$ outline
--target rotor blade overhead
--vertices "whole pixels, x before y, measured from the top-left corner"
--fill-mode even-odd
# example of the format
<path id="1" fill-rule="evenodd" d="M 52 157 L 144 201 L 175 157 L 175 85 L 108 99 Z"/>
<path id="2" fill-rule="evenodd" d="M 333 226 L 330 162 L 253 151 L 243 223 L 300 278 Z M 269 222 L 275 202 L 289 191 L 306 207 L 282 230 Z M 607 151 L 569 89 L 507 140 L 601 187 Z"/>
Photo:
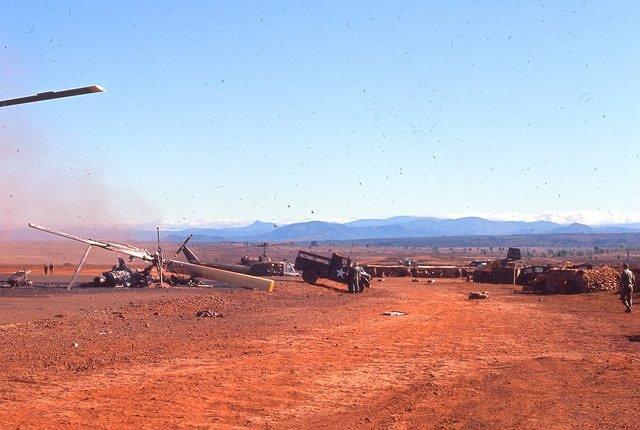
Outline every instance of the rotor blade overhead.
<path id="1" fill-rule="evenodd" d="M 91 245 L 99 246 L 102 243 L 90 239 L 86 239 L 70 234 L 59 231 L 42 226 L 32 223 L 28 223 L 28 226 L 32 228 L 69 239 L 79 241 Z"/>
<path id="2" fill-rule="evenodd" d="M 28 223 L 29 227 L 52 234 L 60 236 L 69 239 L 81 242 L 107 250 L 120 253 L 149 262 L 156 262 L 155 256 L 145 249 L 141 249 L 130 245 L 110 242 L 106 242 L 90 239 L 83 238 L 63 232 L 51 229 L 36 224 Z"/>
<path id="3" fill-rule="evenodd" d="M 100 93 L 106 91 L 100 86 L 93 85 L 89 86 L 58 91 L 51 91 L 40 93 L 34 95 L 4 100 L 0 100 L 0 107 L 4 107 L 8 106 L 28 103 L 68 97 L 94 93 Z"/>

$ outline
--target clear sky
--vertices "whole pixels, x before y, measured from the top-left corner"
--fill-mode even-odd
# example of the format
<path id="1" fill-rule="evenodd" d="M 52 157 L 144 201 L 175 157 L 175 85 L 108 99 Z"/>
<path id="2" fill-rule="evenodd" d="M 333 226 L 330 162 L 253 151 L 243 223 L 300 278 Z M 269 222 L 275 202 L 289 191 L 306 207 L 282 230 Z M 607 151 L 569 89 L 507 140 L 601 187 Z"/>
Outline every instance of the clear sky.
<path id="1" fill-rule="evenodd" d="M 547 1 L 353 2 L 46 2 L 0 1 L 0 99 L 91 84 L 104 85 L 106 93 L 0 109 L 0 203 L 3 228 L 32 221 L 43 223 L 217 224 L 226 220 L 286 222 L 309 219 L 336 220 L 403 215 L 480 215 L 496 218 L 540 218 L 597 223 L 640 220 L 639 182 L 640 2 Z"/>

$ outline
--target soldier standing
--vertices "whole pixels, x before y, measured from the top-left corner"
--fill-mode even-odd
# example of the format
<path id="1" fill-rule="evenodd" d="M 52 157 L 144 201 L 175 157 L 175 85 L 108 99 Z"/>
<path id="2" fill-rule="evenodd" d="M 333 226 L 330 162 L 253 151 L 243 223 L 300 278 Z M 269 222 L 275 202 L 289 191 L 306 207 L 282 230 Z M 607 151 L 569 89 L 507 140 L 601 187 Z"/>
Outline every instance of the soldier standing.
<path id="1" fill-rule="evenodd" d="M 45 263 L 43 268 L 45 276 L 46 275 L 48 274 L 48 265 Z"/>
<path id="2" fill-rule="evenodd" d="M 361 267 L 356 262 L 353 268 L 353 293 L 362 293 L 366 287 L 370 287 L 370 282 L 371 276 Z"/>
<path id="3" fill-rule="evenodd" d="M 357 267 L 360 267 L 360 280 L 359 282 L 360 286 L 360 291 L 358 292 L 362 293 L 365 288 L 370 288 L 371 275 L 368 274 L 363 268 L 359 266 Z"/>
<path id="4" fill-rule="evenodd" d="M 362 293 L 364 289 L 364 285 L 362 282 L 362 268 L 356 263 L 355 262 L 354 273 L 354 280 L 355 278 L 354 287 L 354 293 Z"/>
<path id="5" fill-rule="evenodd" d="M 358 273 L 356 269 L 355 265 L 352 264 L 352 266 L 348 268 L 348 289 L 350 293 L 358 293 L 359 285 Z"/>
<path id="6" fill-rule="evenodd" d="M 54 266 L 52 262 L 49 265 L 49 273 L 52 274 L 54 273 Z"/>
<path id="7" fill-rule="evenodd" d="M 632 296 L 635 279 L 633 272 L 629 268 L 628 263 L 623 263 L 623 270 L 621 274 L 620 283 L 620 298 L 623 304 L 626 308 L 625 313 L 632 313 Z"/>

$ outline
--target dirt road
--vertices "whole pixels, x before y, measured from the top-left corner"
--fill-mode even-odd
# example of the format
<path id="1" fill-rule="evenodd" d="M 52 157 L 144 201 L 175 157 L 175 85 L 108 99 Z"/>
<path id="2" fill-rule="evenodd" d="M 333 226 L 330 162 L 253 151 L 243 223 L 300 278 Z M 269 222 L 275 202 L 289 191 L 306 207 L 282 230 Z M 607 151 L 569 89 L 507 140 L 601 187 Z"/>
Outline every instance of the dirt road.
<path id="1" fill-rule="evenodd" d="M 635 428 L 637 403 L 640 399 L 638 361 L 640 326 L 636 314 L 626 315 L 614 295 L 541 296 L 512 294 L 509 286 L 470 285 L 459 281 L 440 281 L 429 285 L 398 278 L 375 284 L 364 295 L 345 295 L 328 282 L 325 289 L 294 282 L 280 283 L 273 293 L 215 289 L 75 292 L 47 297 L 12 297 L 6 290 L 0 301 L 7 311 L 0 327 L 0 421 L 5 428 L 481 428 Z M 465 293 L 478 288 L 491 292 L 489 301 L 468 301 Z M 204 308 L 223 313 L 221 318 L 195 318 L 195 313 Z M 401 310 L 409 314 L 398 317 L 381 316 L 387 310 Z"/>

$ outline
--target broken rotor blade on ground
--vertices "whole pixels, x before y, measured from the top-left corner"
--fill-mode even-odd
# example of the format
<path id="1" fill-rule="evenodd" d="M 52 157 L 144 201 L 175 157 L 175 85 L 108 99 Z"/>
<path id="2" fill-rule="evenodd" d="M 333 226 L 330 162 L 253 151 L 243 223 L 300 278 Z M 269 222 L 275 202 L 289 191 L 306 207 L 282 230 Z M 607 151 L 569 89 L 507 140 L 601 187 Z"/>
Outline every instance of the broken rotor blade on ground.
<path id="1" fill-rule="evenodd" d="M 212 280 L 227 283 L 233 286 L 261 290 L 269 292 L 273 290 L 275 282 L 272 280 L 240 273 L 233 272 L 225 270 L 173 260 L 169 260 L 166 264 L 166 270 L 174 273 Z"/>

